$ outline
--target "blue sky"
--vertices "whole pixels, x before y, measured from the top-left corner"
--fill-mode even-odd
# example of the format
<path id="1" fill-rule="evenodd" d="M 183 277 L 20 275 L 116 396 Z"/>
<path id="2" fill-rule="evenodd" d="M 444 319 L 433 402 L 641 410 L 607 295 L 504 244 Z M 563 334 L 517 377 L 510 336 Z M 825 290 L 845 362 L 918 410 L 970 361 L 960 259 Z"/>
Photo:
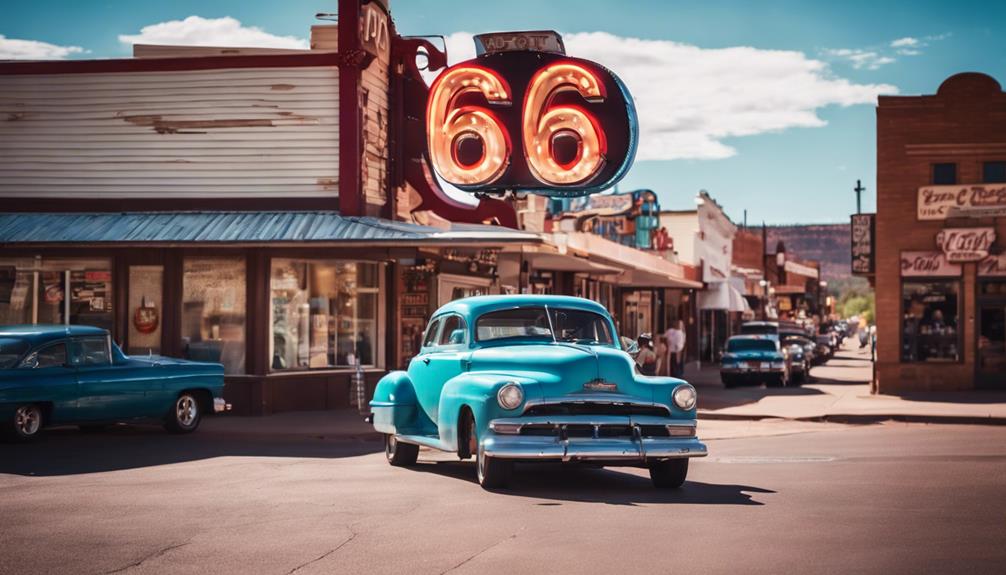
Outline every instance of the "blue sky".
<path id="1" fill-rule="evenodd" d="M 392 12 L 401 34 L 445 34 L 452 52 L 460 55 L 470 43 L 462 34 L 511 29 L 558 29 L 566 35 L 569 54 L 596 59 L 624 77 L 640 103 L 643 135 L 640 157 L 620 188 L 648 187 L 657 191 L 665 208 L 688 208 L 697 190 L 706 188 L 739 223 L 746 208 L 751 223 L 844 222 L 854 207 L 853 187 L 858 177 L 867 188 L 863 209 L 873 210 L 875 179 L 875 98 L 877 93 L 932 94 L 944 78 L 958 71 L 981 71 L 1006 83 L 1006 51 L 1003 47 L 1006 2 L 956 1 L 846 1 L 842 2 L 707 0 L 635 1 L 566 0 L 485 2 L 391 0 Z M 316 12 L 336 11 L 336 1 L 178 0 L 169 2 L 101 1 L 5 1 L 0 26 L 0 57 L 11 57 L 11 52 L 38 57 L 100 58 L 128 56 L 130 47 L 119 36 L 151 40 L 182 34 L 216 43 L 215 38 L 286 46 L 304 41 Z M 634 55 L 654 56 L 656 69 L 650 82 Z M 171 28 L 144 27 L 200 16 Z M 215 20 L 227 16 L 238 22 Z"/>

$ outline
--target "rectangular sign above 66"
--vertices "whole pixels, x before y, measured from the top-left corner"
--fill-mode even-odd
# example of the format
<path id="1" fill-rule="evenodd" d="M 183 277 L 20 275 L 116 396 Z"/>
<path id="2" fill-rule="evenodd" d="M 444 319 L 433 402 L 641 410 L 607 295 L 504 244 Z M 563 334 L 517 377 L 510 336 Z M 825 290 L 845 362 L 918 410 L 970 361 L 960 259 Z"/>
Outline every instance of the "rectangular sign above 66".
<path id="1" fill-rule="evenodd" d="M 1006 184 L 977 184 L 973 185 L 944 185 L 919 187 L 917 205 L 917 216 L 919 220 L 943 220 L 953 217 L 985 217 L 1006 216 Z"/>

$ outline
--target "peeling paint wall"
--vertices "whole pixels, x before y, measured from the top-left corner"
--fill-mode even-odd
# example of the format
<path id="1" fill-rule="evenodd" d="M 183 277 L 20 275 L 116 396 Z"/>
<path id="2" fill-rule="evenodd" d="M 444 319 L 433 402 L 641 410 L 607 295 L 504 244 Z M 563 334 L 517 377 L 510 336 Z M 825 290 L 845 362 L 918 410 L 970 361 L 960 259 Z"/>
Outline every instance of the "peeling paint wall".
<path id="1" fill-rule="evenodd" d="M 219 69 L 209 70 L 0 76 L 0 198 L 56 197 L 69 198 L 338 197 L 338 68 L 316 67 Z M 385 64 L 385 90 L 379 97 L 371 89 L 371 101 L 384 103 L 384 148 L 375 147 L 375 155 L 386 154 L 387 76 Z"/>

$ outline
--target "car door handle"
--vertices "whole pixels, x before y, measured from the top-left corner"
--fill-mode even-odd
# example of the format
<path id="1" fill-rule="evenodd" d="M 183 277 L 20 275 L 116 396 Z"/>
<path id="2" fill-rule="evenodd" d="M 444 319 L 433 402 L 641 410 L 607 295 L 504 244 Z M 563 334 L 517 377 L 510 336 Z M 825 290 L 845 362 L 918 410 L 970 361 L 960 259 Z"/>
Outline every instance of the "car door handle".
<path id="1" fill-rule="evenodd" d="M 425 363 L 423 364 L 429 365 L 430 363 L 430 358 L 426 357 L 425 357 L 421 360 Z"/>

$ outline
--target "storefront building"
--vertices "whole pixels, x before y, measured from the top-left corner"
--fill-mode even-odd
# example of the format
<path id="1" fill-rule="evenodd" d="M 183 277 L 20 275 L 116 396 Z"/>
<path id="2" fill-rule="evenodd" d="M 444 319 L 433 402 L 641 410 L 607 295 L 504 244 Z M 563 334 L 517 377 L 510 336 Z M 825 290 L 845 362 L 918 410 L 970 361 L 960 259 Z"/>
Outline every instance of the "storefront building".
<path id="1" fill-rule="evenodd" d="M 127 352 L 221 362 L 226 368 L 226 397 L 239 413 L 260 414 L 297 409 L 323 409 L 348 405 L 351 379 L 360 367 L 371 385 L 387 370 L 403 365 L 414 351 L 414 334 L 444 299 L 501 290 L 496 259 L 503 248 L 541 243 L 539 235 L 518 231 L 512 207 L 488 200 L 475 207 L 449 205 L 422 163 L 421 145 L 408 136 L 425 131 L 409 124 L 426 99 L 414 56 L 423 47 L 431 69 L 444 65 L 444 54 L 420 41 L 397 36 L 385 0 L 339 0 L 340 25 L 313 26 L 310 50 L 136 46 L 133 58 L 114 60 L 0 63 L 0 323 L 92 324 L 107 328 Z"/>
<path id="2" fill-rule="evenodd" d="M 875 386 L 879 392 L 989 388 L 1006 389 L 1006 256 L 1003 252 L 1006 226 L 1006 96 L 997 80 L 983 74 L 965 73 L 947 78 L 934 95 L 881 97 L 877 108 L 878 166 L 878 209 L 875 218 L 875 266 L 867 253 L 854 263 L 867 276 L 872 269 L 877 295 L 878 357 Z M 869 219 L 864 217 L 857 243 L 869 247 Z"/>

